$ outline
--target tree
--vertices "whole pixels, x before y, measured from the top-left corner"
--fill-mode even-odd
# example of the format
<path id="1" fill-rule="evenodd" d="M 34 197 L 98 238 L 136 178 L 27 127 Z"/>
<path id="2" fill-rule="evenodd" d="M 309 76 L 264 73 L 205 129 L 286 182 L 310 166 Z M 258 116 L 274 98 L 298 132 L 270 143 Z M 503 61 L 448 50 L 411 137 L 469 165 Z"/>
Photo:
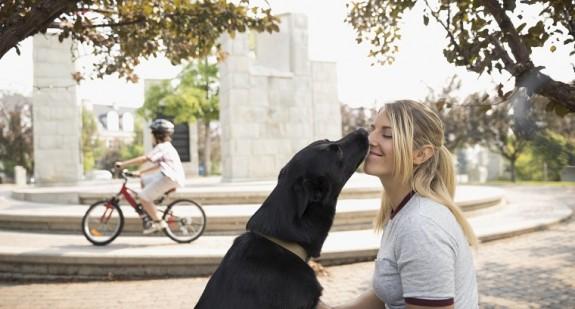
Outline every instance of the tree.
<path id="1" fill-rule="evenodd" d="M 356 30 L 358 43 L 367 40 L 373 47 L 369 54 L 382 63 L 392 63 L 398 50 L 399 33 L 403 14 L 414 8 L 416 2 L 423 2 L 425 6 L 422 17 L 423 23 L 427 26 L 431 17 L 444 28 L 448 41 L 443 53 L 447 61 L 457 66 L 463 66 L 468 70 L 479 74 L 486 73 L 491 74 L 494 69 L 507 72 L 514 78 L 516 89 L 525 88 L 527 97 L 536 94 L 549 98 L 548 109 L 562 115 L 575 111 L 575 86 L 557 81 L 541 72 L 542 67 L 533 62 L 531 55 L 534 48 L 542 48 L 547 41 L 552 44 L 549 52 L 553 53 L 559 45 L 573 50 L 570 54 L 575 55 L 575 3 L 571 0 L 523 0 L 519 3 L 514 0 L 464 0 L 452 1 L 444 0 L 402 1 L 380 0 L 368 0 L 353 3 L 346 19 Z M 539 12 L 534 23 L 523 15 L 527 6 Z M 529 104 L 528 100 L 522 100 L 523 104 Z"/>
<path id="2" fill-rule="evenodd" d="M 233 36 L 236 32 L 244 32 L 249 29 L 261 32 L 279 31 L 279 18 L 272 15 L 270 9 L 250 5 L 248 0 L 240 0 L 233 3 L 222 0 L 184 1 L 162 0 L 5 0 L 0 2 L 0 58 L 14 47 L 19 54 L 18 43 L 32 35 L 54 30 L 59 35 L 59 39 L 71 38 L 90 47 L 97 59 L 93 67 L 97 77 L 117 73 L 128 80 L 136 81 L 137 77 L 132 70 L 143 59 L 154 57 L 159 53 L 164 54 L 174 65 L 191 58 L 200 58 L 212 53 L 214 45 L 220 56 L 224 55 L 217 41 L 221 34 L 227 33 Z M 82 76 L 75 75 L 79 80 Z"/>
<path id="3" fill-rule="evenodd" d="M 81 148 L 83 156 L 83 169 L 85 173 L 93 169 L 96 163 L 96 158 L 100 158 L 104 152 L 105 147 L 102 141 L 99 140 L 96 121 L 93 113 L 84 107 L 82 109 L 82 123 L 81 144 Z"/>
<path id="4" fill-rule="evenodd" d="M 563 168 L 568 165 L 575 165 L 575 143 L 571 143 L 563 136 L 548 129 L 538 135 L 530 144 L 526 152 L 519 157 L 517 163 L 517 173 L 520 178 L 528 180 L 551 180 L 555 181 L 560 180 L 560 173 Z"/>
<path id="5" fill-rule="evenodd" d="M 342 135 L 344 136 L 354 131 L 359 128 L 368 128 L 375 118 L 377 114 L 376 108 L 370 108 L 360 107 L 354 108 L 350 106 L 342 103 L 340 107 L 342 119 Z"/>
<path id="6" fill-rule="evenodd" d="M 186 66 L 180 74 L 180 83 L 178 88 L 183 89 L 202 89 L 205 96 L 205 100 L 200 100 L 199 110 L 193 116 L 199 120 L 198 125 L 199 133 L 201 134 L 199 144 L 201 148 L 199 152 L 200 161 L 205 167 L 206 175 L 212 171 L 211 163 L 212 143 L 212 134 L 211 123 L 219 119 L 219 77 L 217 64 L 209 62 L 207 56 L 203 59 L 193 61 Z"/>
<path id="7" fill-rule="evenodd" d="M 454 75 L 438 94 L 430 88 L 430 92 L 423 102 L 438 114 L 444 125 L 444 136 L 445 146 L 453 153 L 457 149 L 465 146 L 477 144 L 481 141 L 481 137 L 477 129 L 479 125 L 479 118 L 474 116 L 480 110 L 486 106 L 484 101 L 489 97 L 485 95 L 473 94 L 462 100 L 456 97 L 454 93 L 461 87 L 461 81 Z"/>
<path id="8" fill-rule="evenodd" d="M 508 105 L 502 104 L 494 104 L 489 97 L 483 101 L 485 106 L 490 107 L 488 111 L 484 113 L 473 112 L 469 114 L 473 117 L 478 117 L 478 127 L 476 128 L 477 136 L 481 137 L 480 143 L 485 146 L 491 151 L 499 154 L 510 163 L 510 167 L 511 181 L 516 182 L 516 164 L 519 157 L 526 150 L 530 143 L 530 141 L 514 133 L 512 129 L 514 123 L 514 119 Z"/>
<path id="9" fill-rule="evenodd" d="M 11 178 L 14 174 L 14 167 L 18 165 L 23 166 L 29 173 L 33 168 L 33 137 L 31 118 L 31 99 L 17 94 L 12 95 L 4 94 L 0 99 L 0 162 L 2 162 L 3 172 Z"/>

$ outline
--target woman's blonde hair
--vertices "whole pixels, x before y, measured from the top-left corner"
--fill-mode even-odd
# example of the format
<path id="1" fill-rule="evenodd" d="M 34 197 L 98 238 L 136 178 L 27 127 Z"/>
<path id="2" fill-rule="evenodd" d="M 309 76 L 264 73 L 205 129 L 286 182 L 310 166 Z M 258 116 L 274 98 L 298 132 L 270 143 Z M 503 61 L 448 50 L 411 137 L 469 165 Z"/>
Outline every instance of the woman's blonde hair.
<path id="1" fill-rule="evenodd" d="M 444 126 L 438 115 L 427 106 L 421 103 L 409 100 L 402 100 L 387 104 L 380 109 L 379 113 L 384 113 L 389 119 L 393 137 L 394 157 L 394 166 L 393 177 L 399 177 L 398 182 L 411 185 L 412 190 L 445 206 L 452 212 L 463 231 L 470 245 L 477 246 L 477 239 L 470 225 L 459 208 L 454 202 L 455 186 L 455 175 L 453 158 L 450 152 L 444 145 Z M 388 196 L 384 191 L 382 198 L 381 207 L 375 222 L 375 229 L 381 231 L 390 218 L 392 206 Z M 426 145 L 431 145 L 434 149 L 434 154 L 422 164 L 414 166 L 412 159 L 414 151 Z"/>

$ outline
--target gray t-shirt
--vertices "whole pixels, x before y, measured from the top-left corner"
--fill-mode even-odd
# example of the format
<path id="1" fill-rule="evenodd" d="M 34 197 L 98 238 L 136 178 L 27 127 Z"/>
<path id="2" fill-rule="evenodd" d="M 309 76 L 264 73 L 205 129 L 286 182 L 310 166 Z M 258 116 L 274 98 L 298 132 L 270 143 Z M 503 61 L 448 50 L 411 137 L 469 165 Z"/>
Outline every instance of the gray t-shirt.
<path id="1" fill-rule="evenodd" d="M 453 300 L 454 307 L 468 309 L 478 308 L 478 291 L 472 253 L 462 230 L 453 215 L 447 207 L 437 203 L 430 199 L 415 194 L 389 222 L 384 228 L 380 248 L 375 261 L 375 270 L 373 278 L 373 287 L 376 295 L 391 309 L 405 308 L 406 299 L 411 303 L 424 305 L 429 304 L 449 304 L 449 299 Z"/>

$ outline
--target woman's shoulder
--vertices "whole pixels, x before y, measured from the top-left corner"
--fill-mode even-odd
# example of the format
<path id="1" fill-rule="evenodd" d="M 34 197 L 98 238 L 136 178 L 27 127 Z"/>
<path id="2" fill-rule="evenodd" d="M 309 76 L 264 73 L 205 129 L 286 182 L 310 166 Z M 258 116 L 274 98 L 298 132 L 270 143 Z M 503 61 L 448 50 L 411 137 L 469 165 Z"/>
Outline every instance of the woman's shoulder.
<path id="1" fill-rule="evenodd" d="M 413 203 L 413 207 L 410 207 L 410 210 L 403 219 L 410 222 L 402 226 L 408 229 L 431 225 L 441 229 L 450 229 L 450 227 L 457 227 L 458 225 L 456 219 L 447 206 L 440 203 L 428 197 L 426 197 L 416 194 Z"/>

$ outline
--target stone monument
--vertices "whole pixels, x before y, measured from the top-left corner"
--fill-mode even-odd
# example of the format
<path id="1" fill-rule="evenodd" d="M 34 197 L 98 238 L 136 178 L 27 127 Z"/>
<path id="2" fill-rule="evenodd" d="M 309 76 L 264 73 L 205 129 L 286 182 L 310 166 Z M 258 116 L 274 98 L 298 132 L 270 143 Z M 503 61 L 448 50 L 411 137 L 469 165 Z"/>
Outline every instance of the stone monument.
<path id="1" fill-rule="evenodd" d="M 226 35 L 221 38 L 222 47 L 229 54 L 220 67 L 220 119 L 222 131 L 222 161 L 223 181 L 274 179 L 281 168 L 294 153 L 312 141 L 318 139 L 338 139 L 341 135 L 341 118 L 340 105 L 337 94 L 336 64 L 329 62 L 313 62 L 308 59 L 308 45 L 307 16 L 299 14 L 281 14 L 280 33 L 247 33 L 237 34 L 233 39 Z"/>
<path id="2" fill-rule="evenodd" d="M 76 97 L 76 83 L 72 77 L 75 67 L 71 54 L 72 44 L 70 40 L 65 40 L 60 44 L 56 35 L 46 34 L 34 36 L 33 47 L 33 61 L 34 65 L 33 82 L 33 98 L 34 174 L 35 182 L 39 184 L 74 183 L 82 179 L 81 129 L 81 108 Z"/>

